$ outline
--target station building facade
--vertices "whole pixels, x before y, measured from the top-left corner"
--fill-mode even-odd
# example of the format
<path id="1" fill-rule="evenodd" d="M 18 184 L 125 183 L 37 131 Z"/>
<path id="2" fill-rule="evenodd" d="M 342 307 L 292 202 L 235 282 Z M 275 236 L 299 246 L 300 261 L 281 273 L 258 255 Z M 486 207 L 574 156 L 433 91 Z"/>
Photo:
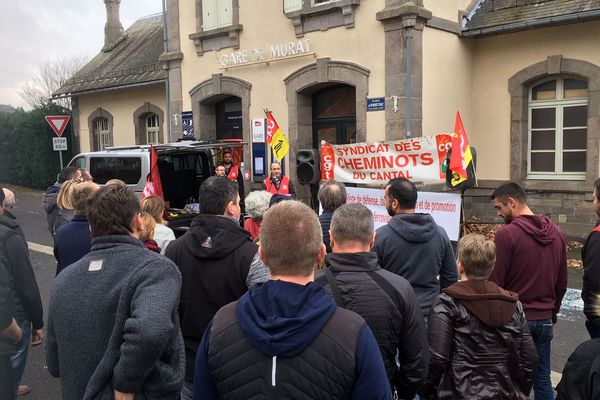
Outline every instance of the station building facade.
<path id="1" fill-rule="evenodd" d="M 64 90 L 59 94 L 76 96 L 81 151 L 96 148 L 94 117 L 111 111 L 111 145 L 177 140 L 183 133 L 182 116 L 192 114 L 195 139 L 240 139 L 252 144 L 252 120 L 264 117 L 264 109 L 271 110 L 291 144 L 286 173 L 295 178 L 294 154 L 300 149 L 318 148 L 322 139 L 336 144 L 400 139 L 413 136 L 423 136 L 452 131 L 455 113 L 459 109 L 470 141 L 478 153 L 478 188 L 467 191 L 465 202 L 467 215 L 493 216 L 488 194 L 500 183 L 511 179 L 523 185 L 530 193 L 530 203 L 535 212 L 550 215 L 569 235 L 584 236 L 595 220 L 590 200 L 594 180 L 599 176 L 600 96 L 600 55 L 596 38 L 600 28 L 600 4 L 590 0 L 253 0 L 166 0 L 166 27 L 162 50 L 157 43 L 151 58 L 143 61 L 144 65 L 161 66 L 152 79 L 89 93 Z M 148 136 L 148 118 L 155 113 L 160 134 Z M 244 168 L 252 173 L 252 146 L 246 146 Z M 384 98 L 384 110 L 368 111 L 368 102 Z M 263 178 L 250 175 L 247 188 L 258 187 Z M 120 0 L 106 0 L 110 23 L 110 12 Z M 120 45 L 127 43 L 131 27 Z"/>

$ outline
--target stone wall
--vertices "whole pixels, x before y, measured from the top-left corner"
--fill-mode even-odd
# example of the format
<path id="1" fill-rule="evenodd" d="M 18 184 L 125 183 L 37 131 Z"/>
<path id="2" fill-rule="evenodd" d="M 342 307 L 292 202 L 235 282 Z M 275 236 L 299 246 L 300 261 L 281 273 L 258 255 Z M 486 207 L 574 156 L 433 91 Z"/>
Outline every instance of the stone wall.
<path id="1" fill-rule="evenodd" d="M 568 238 L 575 239 L 584 239 L 593 228 L 597 219 L 592 202 L 592 192 L 561 191 L 527 190 L 528 204 L 534 213 L 548 216 L 560 226 Z M 474 216 L 481 218 L 487 222 L 500 222 L 502 218 L 496 217 L 496 212 L 490 199 L 491 194 L 497 185 L 481 185 L 475 189 L 470 189 L 466 191 L 464 200 L 465 214 L 467 218 Z"/>

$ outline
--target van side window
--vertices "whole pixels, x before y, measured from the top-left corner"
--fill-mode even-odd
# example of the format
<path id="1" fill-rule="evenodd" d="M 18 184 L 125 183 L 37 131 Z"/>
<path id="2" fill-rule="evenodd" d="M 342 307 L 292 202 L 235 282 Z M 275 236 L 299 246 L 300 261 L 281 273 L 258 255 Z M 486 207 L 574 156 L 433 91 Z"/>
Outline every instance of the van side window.
<path id="1" fill-rule="evenodd" d="M 77 157 L 79 158 L 75 158 L 70 165 L 71 166 L 73 166 L 77 168 L 87 168 L 86 163 L 85 157 Z"/>
<path id="2" fill-rule="evenodd" d="M 123 181 L 127 184 L 137 184 L 141 178 L 141 157 L 90 157 L 90 172 L 94 178 L 94 183 L 103 184 L 112 179 L 119 179 Z"/>

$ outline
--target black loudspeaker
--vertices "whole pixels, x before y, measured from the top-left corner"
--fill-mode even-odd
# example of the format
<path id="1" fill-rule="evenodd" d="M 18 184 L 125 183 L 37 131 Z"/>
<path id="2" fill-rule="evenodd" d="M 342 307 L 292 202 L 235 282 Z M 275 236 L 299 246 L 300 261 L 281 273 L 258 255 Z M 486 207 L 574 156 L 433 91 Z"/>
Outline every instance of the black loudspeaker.
<path id="1" fill-rule="evenodd" d="M 321 176 L 320 171 L 320 157 L 318 149 L 302 149 L 297 151 L 296 156 L 296 172 L 299 184 L 317 184 L 320 180 Z"/>
<path id="2" fill-rule="evenodd" d="M 453 172 L 449 167 L 452 149 L 448 150 L 447 156 L 444 161 L 446 169 L 446 183 L 448 187 L 459 190 L 463 191 L 467 189 L 472 188 L 476 183 L 476 172 L 477 156 L 475 148 L 473 146 L 469 146 L 472 154 L 473 160 L 467 167 L 467 179 L 459 184 L 455 186 L 451 185 Z"/>

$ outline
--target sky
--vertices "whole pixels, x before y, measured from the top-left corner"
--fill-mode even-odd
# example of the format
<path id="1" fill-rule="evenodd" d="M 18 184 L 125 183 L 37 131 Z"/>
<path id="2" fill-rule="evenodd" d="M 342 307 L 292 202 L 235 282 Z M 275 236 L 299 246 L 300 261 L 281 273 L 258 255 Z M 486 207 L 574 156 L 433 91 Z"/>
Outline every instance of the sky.
<path id="1" fill-rule="evenodd" d="M 104 41 L 104 25 L 106 21 L 106 8 L 103 0 L 62 0 L 58 1 L 38 0 L 0 0 L 0 104 L 25 107 L 17 92 L 19 87 L 36 74 L 38 65 L 41 61 L 59 59 L 75 55 L 84 55 L 89 59 L 99 53 Z M 120 9 L 120 18 L 125 30 L 136 20 L 142 17 L 162 12 L 162 0 L 121 0 Z"/>

